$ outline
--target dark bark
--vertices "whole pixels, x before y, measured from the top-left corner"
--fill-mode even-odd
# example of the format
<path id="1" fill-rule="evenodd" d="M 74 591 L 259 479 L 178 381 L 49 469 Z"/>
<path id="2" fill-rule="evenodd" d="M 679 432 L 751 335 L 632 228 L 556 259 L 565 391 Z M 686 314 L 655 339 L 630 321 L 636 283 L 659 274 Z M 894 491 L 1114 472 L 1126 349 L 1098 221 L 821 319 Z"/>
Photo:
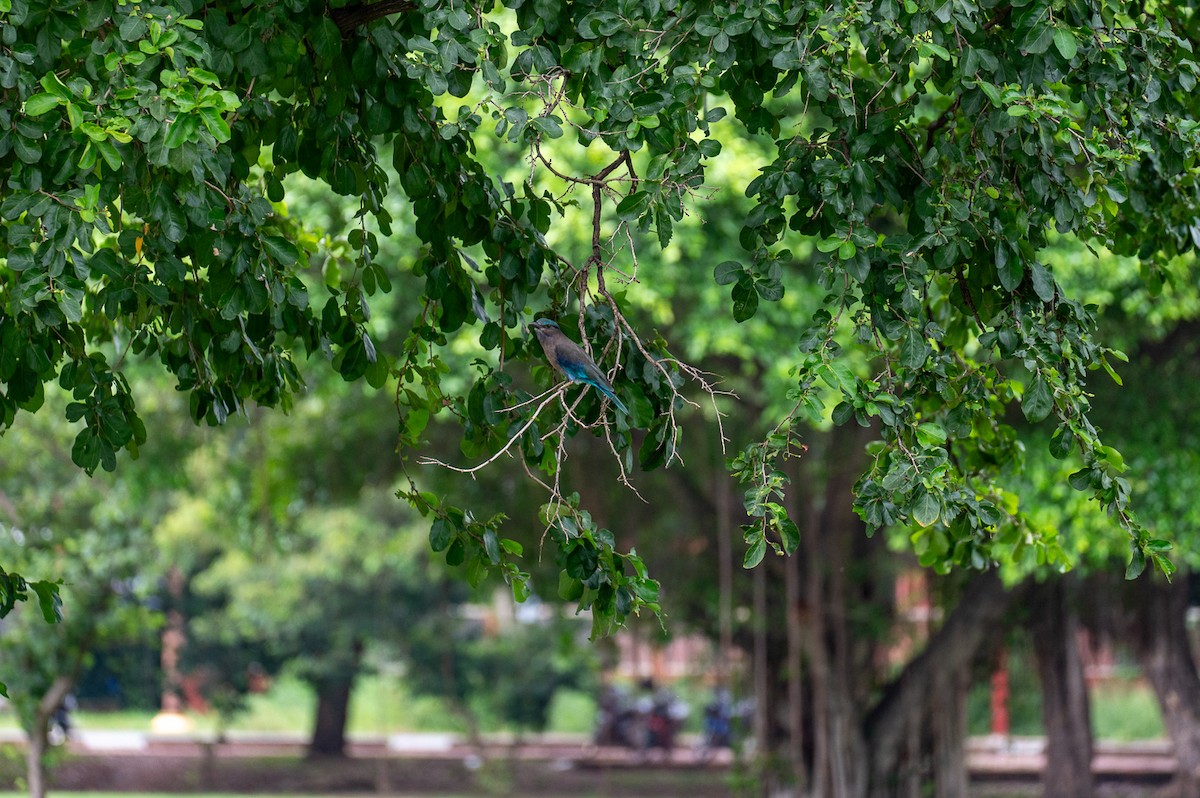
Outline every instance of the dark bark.
<path id="1" fill-rule="evenodd" d="M 872 437 L 872 431 L 851 427 L 834 429 L 822 458 L 826 469 L 823 494 L 815 497 L 810 512 L 806 514 L 804 536 L 804 644 L 812 687 L 813 760 L 808 773 L 813 794 L 835 798 L 859 798 L 865 794 L 867 752 L 862 734 L 862 710 L 873 680 L 872 666 L 878 642 L 864 629 L 851 628 L 857 612 L 891 587 L 887 579 L 876 572 L 882 540 L 868 538 L 861 520 L 853 511 L 853 487 L 861 468 L 865 442 Z M 862 568 L 871 571 L 872 578 L 864 581 Z"/>
<path id="2" fill-rule="evenodd" d="M 965 667 L 954 673 L 948 674 L 943 683 L 942 689 L 935 690 L 930 701 L 928 712 L 931 742 L 930 769 L 934 777 L 934 798 L 968 798 L 969 782 L 966 760 L 967 714 L 967 697 L 970 685 L 970 670 Z"/>
<path id="3" fill-rule="evenodd" d="M 1042 689 L 1042 704 L 1046 743 L 1046 765 L 1042 776 L 1043 794 L 1048 798 L 1089 798 L 1093 793 L 1092 761 L 1093 751 L 1088 694 L 1078 643 L 1079 620 L 1070 592 L 1069 577 L 1052 579 L 1033 588 L 1031 631 Z"/>
<path id="4" fill-rule="evenodd" d="M 966 756 L 960 742 L 953 740 L 955 727 L 965 732 L 964 695 L 972 664 L 996 641 L 996 630 L 1022 589 L 1007 590 L 994 572 L 975 573 L 955 607 L 921 652 L 889 686 L 865 722 L 871 757 L 870 796 L 888 796 L 897 794 L 904 774 L 914 767 L 923 767 L 913 750 L 914 721 L 931 730 L 929 773 L 922 773 L 922 780 L 933 784 L 935 795 L 964 796 Z"/>
<path id="5" fill-rule="evenodd" d="M 1110 574 L 1097 574 L 1088 585 L 1089 602 L 1086 623 L 1101 633 L 1130 643 L 1139 660 L 1143 674 L 1156 694 L 1166 730 L 1172 741 L 1177 764 L 1175 785 L 1180 796 L 1200 796 L 1200 682 L 1186 625 L 1189 575 L 1180 572 L 1170 584 L 1148 569 L 1139 579 L 1129 582 Z"/>
<path id="6" fill-rule="evenodd" d="M 766 585 L 767 567 L 761 566 L 753 570 L 753 602 L 755 622 L 753 633 L 753 661 L 752 680 L 755 703 L 752 729 L 754 738 L 759 741 L 768 741 L 764 748 L 764 753 L 772 738 L 773 725 L 772 721 L 776 704 L 771 700 L 772 686 L 768 648 L 767 589 Z M 759 793 L 764 796 L 771 795 L 775 775 L 767 770 L 769 759 L 760 755 L 755 762 Z"/>
<path id="7" fill-rule="evenodd" d="M 347 36 L 359 26 L 395 13 L 402 13 L 416 10 L 416 4 L 410 0 L 384 0 L 376 3 L 362 3 L 330 10 L 330 17 L 338 27 L 343 36 Z"/>
<path id="8" fill-rule="evenodd" d="M 1181 796 L 1200 796 L 1200 681 L 1185 625 L 1188 600 L 1188 579 L 1182 573 L 1168 584 L 1155 574 L 1146 574 L 1133 586 L 1137 600 L 1134 606 L 1136 630 L 1139 634 L 1138 649 L 1145 676 L 1157 695 L 1166 728 L 1172 740 L 1177 761 L 1176 786 Z"/>
<path id="9" fill-rule="evenodd" d="M 313 733 L 309 748 L 309 756 L 340 757 L 345 756 L 346 736 L 349 702 L 353 686 L 354 676 L 322 680 L 316 687 L 318 699 Z"/>
<path id="10" fill-rule="evenodd" d="M 805 744 L 803 682 L 803 624 L 801 616 L 799 565 L 797 558 L 791 558 L 784 563 L 785 573 L 784 584 L 787 609 L 786 639 L 787 715 L 788 741 L 787 754 L 798 790 L 804 790 L 808 781 L 804 760 Z"/>
<path id="11" fill-rule="evenodd" d="M 345 756 L 347 723 L 350 699 L 355 681 L 360 669 L 365 644 L 360 640 L 355 640 L 344 649 L 344 657 L 335 668 L 313 683 L 318 697 L 313 732 L 309 747 L 309 756 L 340 757 Z"/>

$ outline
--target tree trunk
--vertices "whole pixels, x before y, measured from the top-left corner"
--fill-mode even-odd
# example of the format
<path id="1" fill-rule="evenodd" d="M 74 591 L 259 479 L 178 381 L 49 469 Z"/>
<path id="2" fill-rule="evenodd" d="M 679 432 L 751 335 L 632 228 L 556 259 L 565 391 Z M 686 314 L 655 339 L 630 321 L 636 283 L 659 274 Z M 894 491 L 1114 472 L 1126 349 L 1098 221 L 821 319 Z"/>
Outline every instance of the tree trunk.
<path id="1" fill-rule="evenodd" d="M 1093 793 L 1092 758 L 1093 752 L 1088 693 L 1078 645 L 1079 618 L 1070 595 L 1068 577 L 1058 577 L 1034 587 L 1033 612 L 1031 630 L 1042 689 L 1042 704 L 1046 741 L 1046 766 L 1042 772 L 1043 795 L 1047 798 L 1090 798 Z"/>
<path id="2" fill-rule="evenodd" d="M 934 690 L 929 706 L 929 721 L 931 737 L 931 770 L 934 777 L 934 798 L 969 798 L 969 779 L 966 764 L 967 711 L 967 696 L 970 685 L 970 671 L 968 667 L 963 667 L 941 680 L 941 687 Z"/>
<path id="3" fill-rule="evenodd" d="M 309 748 L 309 756 L 334 757 L 345 757 L 346 733 L 349 703 L 354 680 L 353 675 L 345 678 L 331 678 L 323 681 L 316 686 L 318 698 L 314 728 Z"/>
<path id="4" fill-rule="evenodd" d="M 863 703 L 872 681 L 871 665 L 877 640 L 851 624 L 860 616 L 855 612 L 869 604 L 873 597 L 865 594 L 859 581 L 862 568 L 873 570 L 879 559 L 874 556 L 883 539 L 868 539 L 862 522 L 853 511 L 853 487 L 861 466 L 865 443 L 873 432 L 857 427 L 835 427 L 818 462 L 824 473 L 824 491 L 812 498 L 803 529 L 805 624 L 803 640 L 812 687 L 812 762 L 808 772 L 813 795 L 825 798 L 862 798 L 865 794 L 867 753 L 862 735 Z"/>
<path id="5" fill-rule="evenodd" d="M 770 668 L 768 658 L 768 622 L 766 581 L 767 567 L 765 563 L 753 570 L 753 600 L 755 624 L 753 630 L 753 683 L 754 699 L 753 733 L 756 746 L 755 769 L 760 795 L 767 796 L 771 794 L 776 775 L 768 767 L 771 757 L 772 731 L 772 715 L 775 709 L 771 696 Z"/>
<path id="6" fill-rule="evenodd" d="M 35 730 L 29 739 L 26 751 L 26 761 L 27 779 L 30 798 L 42 798 L 46 795 L 44 757 L 47 745 L 46 727 L 43 723 L 40 730 Z"/>
<path id="7" fill-rule="evenodd" d="M 1200 796 L 1200 680 L 1190 646 L 1185 621 L 1188 602 L 1188 580 L 1185 574 L 1178 575 L 1172 583 L 1166 583 L 1152 573 L 1140 578 L 1134 587 L 1135 628 L 1139 634 L 1138 649 L 1144 674 L 1157 695 L 1166 728 L 1171 737 L 1177 762 L 1176 787 L 1180 796 Z"/>
<path id="8" fill-rule="evenodd" d="M 46 777 L 44 759 L 48 743 L 48 735 L 52 716 L 71 691 L 75 680 L 73 676 L 59 676 L 51 684 L 50 688 L 42 697 L 36 709 L 26 751 L 27 780 L 30 798 L 43 798 L 46 794 Z"/>
<path id="9" fill-rule="evenodd" d="M 805 789 L 807 780 L 804 759 L 805 749 L 803 683 L 803 623 L 801 615 L 803 611 L 800 589 L 799 564 L 797 557 L 793 557 L 784 563 L 785 575 L 785 590 L 787 618 L 787 653 L 786 657 L 787 693 L 788 758 L 795 785 L 801 792 Z"/>
<path id="10" fill-rule="evenodd" d="M 964 747 L 953 736 L 965 733 L 964 702 L 963 695 L 972 664 L 996 638 L 995 631 L 1021 591 L 1006 589 L 995 572 L 981 572 L 973 575 L 961 598 L 942 625 L 932 636 L 924 649 L 889 686 L 866 720 L 865 727 L 871 759 L 869 796 L 896 795 L 900 785 L 899 775 L 921 764 L 913 761 L 914 723 L 923 723 L 931 732 L 931 772 L 922 776 L 924 781 L 933 783 L 935 795 L 964 795 L 966 761 Z M 952 714 L 953 720 L 931 721 L 931 715 Z"/>

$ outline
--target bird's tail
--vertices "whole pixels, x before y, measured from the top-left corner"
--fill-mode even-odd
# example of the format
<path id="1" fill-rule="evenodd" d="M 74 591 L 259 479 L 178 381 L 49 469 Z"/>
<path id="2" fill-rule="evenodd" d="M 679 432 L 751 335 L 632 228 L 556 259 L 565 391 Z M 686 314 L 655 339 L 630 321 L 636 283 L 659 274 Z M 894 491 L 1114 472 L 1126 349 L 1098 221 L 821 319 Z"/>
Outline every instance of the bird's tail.
<path id="1" fill-rule="evenodd" d="M 630 413 L 628 409 L 615 394 L 613 390 L 601 385 L 595 385 L 606 397 L 610 399 L 621 412 L 628 416 Z"/>

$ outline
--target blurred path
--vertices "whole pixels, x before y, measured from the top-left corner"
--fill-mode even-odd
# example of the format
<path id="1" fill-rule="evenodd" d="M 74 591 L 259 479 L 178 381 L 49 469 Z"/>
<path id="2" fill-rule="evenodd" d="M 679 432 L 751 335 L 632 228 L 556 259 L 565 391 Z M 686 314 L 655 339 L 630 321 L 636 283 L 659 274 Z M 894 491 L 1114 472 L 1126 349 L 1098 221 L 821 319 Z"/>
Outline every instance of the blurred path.
<path id="1" fill-rule="evenodd" d="M 134 730 L 93 730 L 76 728 L 67 744 L 70 751 L 83 756 L 113 754 L 174 757 L 211 756 L 229 757 L 304 756 L 308 735 L 301 733 L 229 732 L 221 744 L 199 735 L 160 735 Z M 733 761 L 732 753 L 725 748 L 702 758 L 692 737 L 686 735 L 669 755 L 657 750 L 644 754 L 624 748 L 592 746 L 585 735 L 544 735 L 529 738 L 514 750 L 512 738 L 495 736 L 485 739 L 487 756 L 548 762 L 559 767 L 631 768 L 644 765 L 660 768 L 727 768 Z M 1033 737 L 990 737 L 971 737 L 967 746 L 970 773 L 976 779 L 1036 778 L 1044 766 L 1044 739 Z M 455 734 L 406 732 L 382 736 L 353 737 L 348 746 L 350 757 L 440 760 L 457 760 L 469 766 L 480 754 Z M 1174 772 L 1175 761 L 1168 741 L 1097 742 L 1093 768 L 1098 775 L 1111 778 L 1166 779 Z M 22 744 L 25 736 L 16 730 L 0 730 L 0 743 Z"/>

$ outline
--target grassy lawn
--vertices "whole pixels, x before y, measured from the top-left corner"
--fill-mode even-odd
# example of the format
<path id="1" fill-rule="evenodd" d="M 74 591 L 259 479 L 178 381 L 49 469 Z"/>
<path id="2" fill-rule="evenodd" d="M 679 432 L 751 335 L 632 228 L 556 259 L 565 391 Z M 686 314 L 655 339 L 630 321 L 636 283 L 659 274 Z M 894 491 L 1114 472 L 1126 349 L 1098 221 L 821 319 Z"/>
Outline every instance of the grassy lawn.
<path id="1" fill-rule="evenodd" d="M 349 728 L 351 735 L 367 736 L 406 732 L 465 732 L 465 724 L 436 698 L 413 695 L 399 679 L 374 675 L 363 678 L 354 692 L 350 713 Z M 1125 741 L 1163 738 L 1165 732 L 1154 695 L 1143 682 L 1121 680 L 1102 684 L 1093 689 L 1091 713 L 1096 737 L 1102 740 Z M 229 729 L 242 732 L 264 731 L 306 734 L 312 727 L 315 700 L 309 688 L 297 679 L 285 676 L 277 680 L 268 693 L 250 697 L 247 710 L 234 719 Z M 591 695 L 580 691 L 560 690 L 551 708 L 550 732 L 586 734 L 592 731 L 596 706 Z M 1035 683 L 1014 685 L 1009 701 L 1014 735 L 1041 735 L 1040 692 Z M 124 710 L 108 712 L 77 712 L 74 718 L 79 729 L 148 731 L 154 712 Z M 989 723 L 986 684 L 973 690 L 970 703 L 971 734 L 987 734 Z M 692 709 L 685 730 L 697 731 L 706 696 L 702 692 L 682 690 Z M 215 734 L 217 716 L 193 714 L 196 734 Z M 17 723 L 10 712 L 0 713 L 0 728 L 17 729 Z M 483 719 L 484 730 L 497 730 L 498 724 Z"/>
<path id="2" fill-rule="evenodd" d="M 1119 741 L 1127 741 L 1163 738 L 1166 734 L 1157 702 L 1152 690 L 1142 682 L 1113 682 L 1100 685 L 1093 689 L 1091 710 L 1093 728 L 1099 739 Z"/>
<path id="3" fill-rule="evenodd" d="M 1161 739 L 1166 735 L 1154 693 L 1144 682 L 1130 680 L 1114 680 L 1094 686 L 1091 691 L 1091 716 L 1095 739 L 1122 742 L 1138 740 Z M 1043 733 L 1041 711 L 1040 687 L 1035 680 L 1015 679 L 1009 701 L 1009 708 L 1012 734 L 1019 736 L 1037 736 Z M 971 734 L 983 735 L 989 732 L 990 718 L 988 686 L 984 684 L 973 688 L 968 702 Z"/>
<path id="4" fill-rule="evenodd" d="M 350 712 L 349 729 L 351 735 L 372 735 L 402 732 L 464 732 L 466 727 L 459 718 L 447 710 L 439 699 L 426 696 L 414 696 L 398 679 L 380 676 L 369 676 L 362 679 L 353 694 Z M 268 693 L 250 696 L 247 710 L 233 719 L 229 730 L 306 733 L 312 728 L 316 700 L 309 688 L 299 680 L 285 676 L 275 682 Z M 563 690 L 557 695 L 551 709 L 550 731 L 584 733 L 591 732 L 595 711 L 593 699 L 584 692 Z M 154 711 L 119 710 L 104 712 L 77 711 L 73 717 L 78 728 L 93 730 L 149 730 Z M 212 713 L 206 715 L 192 714 L 196 733 L 214 734 L 218 718 Z M 10 712 L 0 713 L 0 728 L 15 729 L 18 723 Z"/>

